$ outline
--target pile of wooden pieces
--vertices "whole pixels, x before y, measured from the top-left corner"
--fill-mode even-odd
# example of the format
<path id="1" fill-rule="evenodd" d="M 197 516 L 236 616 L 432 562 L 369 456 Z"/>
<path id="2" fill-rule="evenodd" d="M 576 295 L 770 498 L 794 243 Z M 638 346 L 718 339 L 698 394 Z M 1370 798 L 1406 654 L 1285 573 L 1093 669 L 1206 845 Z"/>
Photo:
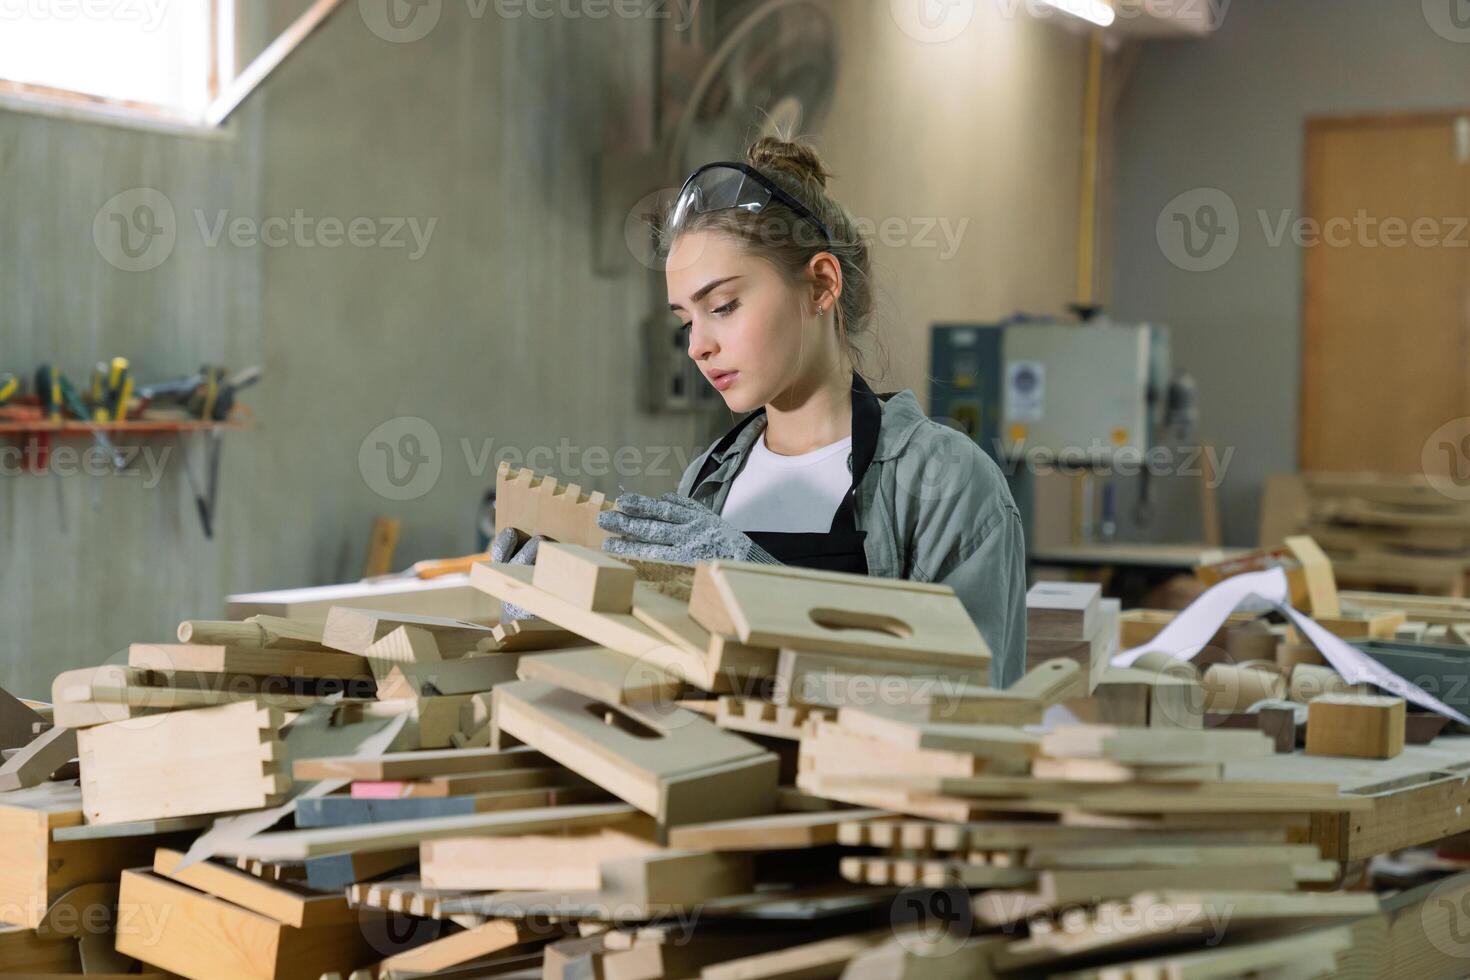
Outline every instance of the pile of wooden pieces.
<path id="1" fill-rule="evenodd" d="M 1082 668 L 1088 695 L 1095 691 L 1107 668 L 1109 656 L 1117 652 L 1121 613 L 1119 600 L 1102 598 L 1100 585 L 1092 583 L 1058 582 L 1038 582 L 1027 592 L 1027 670 L 1054 658 L 1063 657 L 1077 662 Z"/>
<path id="2" fill-rule="evenodd" d="M 1270 477 L 1266 486 L 1261 543 L 1270 546 L 1291 534 L 1311 534 L 1332 558 L 1338 579 L 1356 588 L 1405 590 L 1427 595 L 1464 596 L 1466 571 L 1470 569 L 1470 502 L 1453 499 L 1437 490 L 1426 478 L 1375 474 L 1310 474 Z"/>
<path id="3" fill-rule="evenodd" d="M 318 615 L 182 623 L 175 644 L 135 643 L 123 662 L 58 676 L 52 713 L 16 722 L 23 751 L 41 738 L 0 805 L 0 972 L 126 974 L 136 969 L 196 978 L 592 977 L 815 978 L 1330 975 L 1380 946 L 1391 924 L 1372 895 L 1330 892 L 1342 869 L 1302 841 L 1314 815 L 1356 813 L 1373 804 L 1327 783 L 1231 778 L 1225 762 L 1267 758 L 1275 744 L 1262 732 L 1164 724 L 1179 691 L 1201 689 L 1095 669 L 1118 636 L 1095 592 L 1077 602 L 1039 596 L 1032 612 L 1043 642 L 1022 680 L 1005 691 L 990 687 L 990 651 L 960 601 L 946 586 L 720 561 L 694 567 L 613 560 L 587 543 L 546 543 L 535 566 L 476 565 L 470 583 L 496 610 L 436 602 L 431 612 L 329 606 Z M 569 536 L 605 501 L 506 473 L 505 494 L 518 532 L 542 533 L 549 512 Z M 1330 703 L 1324 727 L 1366 754 L 1381 753 L 1401 706 Z M 1115 715 L 1146 708 L 1140 723 L 1039 726 L 1046 713 L 1102 703 Z M 498 603 L 511 602 L 539 618 L 499 626 Z"/>

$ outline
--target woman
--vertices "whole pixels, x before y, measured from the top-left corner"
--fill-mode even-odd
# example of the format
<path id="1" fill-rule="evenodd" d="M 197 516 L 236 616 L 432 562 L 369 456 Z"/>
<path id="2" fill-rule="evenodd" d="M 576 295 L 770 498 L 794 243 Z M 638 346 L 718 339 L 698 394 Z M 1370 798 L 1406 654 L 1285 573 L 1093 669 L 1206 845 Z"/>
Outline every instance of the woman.
<path id="1" fill-rule="evenodd" d="M 613 555 L 680 562 L 722 559 L 775 563 L 947 584 L 953 586 L 993 651 L 992 684 L 1007 687 L 1022 674 L 1025 659 L 1024 550 L 1019 513 L 998 468 L 970 439 L 925 417 L 911 391 L 878 398 L 856 370 L 853 340 L 869 328 L 873 306 L 868 247 L 847 211 L 826 193 L 827 172 L 810 146 L 765 137 L 749 149 L 747 162 L 703 166 L 688 179 L 662 227 L 670 307 L 688 329 L 689 355 L 734 413 L 750 413 L 687 468 L 676 491 L 656 499 L 626 492 L 598 523 L 614 535 L 603 547 Z M 494 560 L 534 561 L 534 543 L 512 557 L 514 533 L 492 548 Z"/>

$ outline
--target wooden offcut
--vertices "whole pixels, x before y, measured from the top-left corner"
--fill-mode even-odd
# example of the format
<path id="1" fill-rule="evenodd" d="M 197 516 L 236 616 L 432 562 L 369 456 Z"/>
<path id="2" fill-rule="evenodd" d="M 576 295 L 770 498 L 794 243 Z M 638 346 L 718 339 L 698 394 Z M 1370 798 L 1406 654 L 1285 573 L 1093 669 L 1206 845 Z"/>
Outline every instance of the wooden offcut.
<path id="1" fill-rule="evenodd" d="M 1375 759 L 1393 758 L 1404 751 L 1406 704 L 1402 698 L 1356 694 L 1325 694 L 1310 700 L 1305 751 L 1311 755 L 1342 756 Z"/>
<path id="2" fill-rule="evenodd" d="M 616 796 L 657 818 L 661 825 L 675 825 L 769 813 L 774 807 L 778 763 L 777 756 L 685 709 L 669 706 L 648 710 L 632 705 L 613 705 L 538 681 L 522 681 L 497 687 L 494 693 L 494 722 L 497 727 L 593 781 Z"/>

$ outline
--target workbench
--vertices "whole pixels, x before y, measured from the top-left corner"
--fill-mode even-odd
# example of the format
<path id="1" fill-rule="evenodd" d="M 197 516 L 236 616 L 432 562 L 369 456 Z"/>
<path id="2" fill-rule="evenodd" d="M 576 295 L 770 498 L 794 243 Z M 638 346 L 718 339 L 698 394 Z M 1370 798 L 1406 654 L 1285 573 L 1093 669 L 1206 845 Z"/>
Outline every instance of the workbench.
<path id="1" fill-rule="evenodd" d="M 1227 763 L 1225 778 L 1288 782 L 1336 782 L 1342 792 L 1365 796 L 1374 800 L 1373 809 L 1350 813 L 1319 813 L 1311 817 L 1311 839 L 1321 847 L 1325 858 L 1343 861 L 1362 859 L 1470 831 L 1470 736 L 1441 735 L 1428 745 L 1408 745 L 1400 755 L 1387 761 L 1308 755 L 1301 751 Z"/>

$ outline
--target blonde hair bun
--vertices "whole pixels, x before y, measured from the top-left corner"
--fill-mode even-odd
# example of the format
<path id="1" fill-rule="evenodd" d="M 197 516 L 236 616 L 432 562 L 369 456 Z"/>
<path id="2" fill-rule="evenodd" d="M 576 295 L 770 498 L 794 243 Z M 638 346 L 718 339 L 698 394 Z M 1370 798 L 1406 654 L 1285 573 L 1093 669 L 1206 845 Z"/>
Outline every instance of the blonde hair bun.
<path id="1" fill-rule="evenodd" d="M 780 171 L 804 183 L 813 182 L 825 190 L 827 179 L 832 175 L 826 169 L 816 151 L 810 144 L 785 140 L 774 136 L 763 136 L 747 149 L 747 162 L 763 172 Z"/>

